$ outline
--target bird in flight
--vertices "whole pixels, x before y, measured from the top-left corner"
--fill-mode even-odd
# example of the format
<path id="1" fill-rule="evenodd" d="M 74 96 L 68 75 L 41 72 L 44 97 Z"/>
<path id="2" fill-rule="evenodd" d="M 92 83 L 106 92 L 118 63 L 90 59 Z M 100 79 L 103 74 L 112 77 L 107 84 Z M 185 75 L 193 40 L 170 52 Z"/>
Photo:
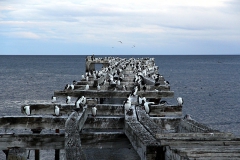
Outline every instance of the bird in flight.
<path id="1" fill-rule="evenodd" d="M 121 43 L 123 42 L 121 41 L 117 41 Z"/>

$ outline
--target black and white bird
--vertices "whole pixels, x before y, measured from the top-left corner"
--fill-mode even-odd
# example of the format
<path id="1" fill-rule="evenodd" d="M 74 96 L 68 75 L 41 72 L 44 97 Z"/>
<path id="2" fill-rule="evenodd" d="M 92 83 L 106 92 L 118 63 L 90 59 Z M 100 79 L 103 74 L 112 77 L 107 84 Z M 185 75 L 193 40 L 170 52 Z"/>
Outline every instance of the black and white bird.
<path id="1" fill-rule="evenodd" d="M 135 86 L 135 87 L 132 91 L 131 95 L 134 96 L 138 95 L 137 94 L 138 88 L 138 86 Z"/>
<path id="2" fill-rule="evenodd" d="M 100 91 L 101 89 L 100 85 L 98 83 L 97 88 L 97 90 Z"/>
<path id="3" fill-rule="evenodd" d="M 189 114 L 187 114 L 182 118 L 188 120 L 193 120 Z"/>
<path id="4" fill-rule="evenodd" d="M 52 103 L 55 103 L 57 99 L 57 97 L 53 96 L 52 96 L 51 100 L 52 98 Z"/>
<path id="5" fill-rule="evenodd" d="M 69 85 L 69 89 L 72 90 L 74 90 L 74 84 L 70 84 L 72 85 Z"/>
<path id="6" fill-rule="evenodd" d="M 97 114 L 97 109 L 94 105 L 94 107 L 92 107 L 91 112 L 92 112 L 92 116 L 94 116 L 94 118 Z"/>
<path id="7" fill-rule="evenodd" d="M 69 84 L 66 84 L 64 90 L 68 90 L 70 86 Z"/>
<path id="8" fill-rule="evenodd" d="M 145 92 L 147 88 L 146 85 L 146 83 L 143 87 L 143 91 Z"/>
<path id="9" fill-rule="evenodd" d="M 132 100 L 128 99 L 126 101 L 125 100 L 123 105 L 125 110 L 128 111 L 130 109 L 131 105 L 131 101 Z"/>
<path id="10" fill-rule="evenodd" d="M 85 90 L 89 90 L 89 84 L 86 84 L 85 89 Z"/>
<path id="11" fill-rule="evenodd" d="M 168 104 L 166 100 L 162 100 L 158 103 L 161 105 L 163 105 Z"/>
<path id="12" fill-rule="evenodd" d="M 24 108 L 25 114 L 29 116 L 30 114 L 31 116 L 30 106 L 26 105 L 28 106 L 24 106 Z"/>
<path id="13" fill-rule="evenodd" d="M 85 107 L 85 106 L 87 102 L 87 100 L 85 96 L 82 96 L 81 99 L 80 105 L 84 107 Z"/>
<path id="14" fill-rule="evenodd" d="M 124 85 L 122 86 L 124 91 L 128 90 L 127 89 L 126 85 Z"/>
<path id="15" fill-rule="evenodd" d="M 80 108 L 81 98 L 79 97 L 75 102 L 75 106 L 76 108 Z"/>
<path id="16" fill-rule="evenodd" d="M 143 106 L 144 101 L 145 102 L 143 98 L 139 95 L 138 96 L 137 100 L 139 105 Z"/>
<path id="17" fill-rule="evenodd" d="M 144 108 L 147 114 L 151 113 L 150 112 L 150 108 L 151 104 L 154 104 L 154 102 L 149 102 L 145 101 L 144 106 Z"/>
<path id="18" fill-rule="evenodd" d="M 60 114 L 60 108 L 56 105 L 54 108 L 54 112 L 56 116 L 59 116 Z"/>
<path id="19" fill-rule="evenodd" d="M 182 106 L 183 105 L 183 101 L 182 97 L 178 97 L 177 100 L 178 106 Z"/>
<path id="20" fill-rule="evenodd" d="M 170 84 L 168 80 L 167 82 L 166 79 L 164 82 L 167 87 L 169 84 Z"/>
<path id="21" fill-rule="evenodd" d="M 66 98 L 66 102 L 68 105 L 71 101 L 71 98 L 72 97 L 68 96 Z"/>
<path id="22" fill-rule="evenodd" d="M 85 77 L 83 73 L 81 78 L 83 79 L 81 80 L 85 79 Z"/>

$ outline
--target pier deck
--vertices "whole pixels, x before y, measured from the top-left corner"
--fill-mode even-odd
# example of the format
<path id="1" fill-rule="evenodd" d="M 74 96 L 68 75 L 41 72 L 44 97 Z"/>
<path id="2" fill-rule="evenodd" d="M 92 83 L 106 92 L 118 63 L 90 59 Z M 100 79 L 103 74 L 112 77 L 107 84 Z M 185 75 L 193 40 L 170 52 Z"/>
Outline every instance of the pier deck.
<path id="1" fill-rule="evenodd" d="M 174 92 L 170 90 L 170 86 L 161 74 L 158 73 L 158 68 L 155 64 L 153 58 L 125 59 L 111 57 L 97 58 L 89 55 L 86 59 L 86 71 L 81 79 L 70 86 L 60 91 L 55 91 L 54 94 L 57 98 L 57 102 L 53 102 L 38 104 L 28 104 L 21 106 L 21 111 L 22 115 L 16 116 L 6 116 L 0 117 L 0 126 L 3 130 L 0 134 L 0 148 L 6 155 L 6 159 L 27 159 L 27 151 L 31 150 L 35 150 L 35 160 L 40 159 L 39 151 L 49 149 L 55 150 L 55 159 L 87 159 L 83 149 L 92 148 L 134 148 L 136 152 L 141 160 L 180 160 L 197 159 L 201 160 L 210 159 L 240 159 L 240 138 L 236 137 L 230 133 L 226 133 L 214 130 L 202 124 L 191 119 L 182 118 L 182 105 L 174 104 L 160 103 L 163 98 L 174 98 Z M 76 100 L 83 96 L 87 99 L 85 104 L 81 102 L 80 108 L 76 108 Z M 125 108 L 124 103 L 128 98 L 131 103 L 129 109 Z M 95 64 L 102 64 L 102 70 L 98 71 L 95 70 Z M 72 101 L 66 104 L 65 99 L 68 96 L 72 97 Z M 97 111 L 96 115 L 92 115 L 92 107 L 96 107 Z M 25 106 L 29 106 L 29 114 L 27 116 Z M 138 102 L 139 98 L 145 97 L 145 100 Z M 59 115 L 55 110 L 56 105 L 59 109 Z M 150 105 L 145 105 L 147 102 L 154 103 Z M 149 106 L 149 112 L 146 110 Z M 85 85 L 89 85 L 88 89 Z"/>

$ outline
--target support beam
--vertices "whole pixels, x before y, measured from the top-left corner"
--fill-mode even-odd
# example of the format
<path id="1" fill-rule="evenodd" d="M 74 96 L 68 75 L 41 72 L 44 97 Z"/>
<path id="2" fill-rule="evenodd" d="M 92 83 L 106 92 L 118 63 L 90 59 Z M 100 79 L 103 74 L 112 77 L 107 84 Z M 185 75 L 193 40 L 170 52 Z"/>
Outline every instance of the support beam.
<path id="1" fill-rule="evenodd" d="M 13 147 L 15 148 L 10 148 L 8 154 L 7 160 L 27 160 L 27 154 L 26 149 L 22 148 Z"/>
<path id="2" fill-rule="evenodd" d="M 118 91 L 102 90 L 98 91 L 92 90 L 75 90 L 71 91 L 55 91 L 54 94 L 56 96 L 66 96 L 79 97 L 83 96 L 91 98 L 93 97 L 98 98 L 126 98 L 126 95 L 130 94 L 131 91 Z M 172 97 L 174 96 L 174 92 L 172 91 L 145 91 L 147 92 L 142 91 L 138 91 L 138 95 L 141 95 L 142 97 L 151 98 L 161 98 Z"/>
<path id="3" fill-rule="evenodd" d="M 28 134 L 17 134 L 11 133 L 13 134 L 0 134 L 0 149 L 2 150 L 6 150 L 9 148 L 17 147 L 29 149 L 37 149 L 41 150 L 56 149 L 64 149 L 64 134 L 60 134 L 55 133 L 51 134 L 36 134 L 32 133 Z"/>
<path id="4" fill-rule="evenodd" d="M 47 117 L 39 116 L 4 116 L 0 118 L 0 127 L 5 129 L 6 130 L 14 128 L 15 129 L 64 129 L 65 127 L 65 120 L 68 118 L 65 116 L 58 117 L 52 116 L 45 116 Z"/>

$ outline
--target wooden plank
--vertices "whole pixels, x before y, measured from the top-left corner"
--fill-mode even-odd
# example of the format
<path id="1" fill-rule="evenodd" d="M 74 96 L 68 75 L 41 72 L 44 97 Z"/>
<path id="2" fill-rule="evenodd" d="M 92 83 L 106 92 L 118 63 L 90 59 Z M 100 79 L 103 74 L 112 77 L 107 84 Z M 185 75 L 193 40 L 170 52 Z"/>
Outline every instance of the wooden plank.
<path id="1" fill-rule="evenodd" d="M 119 129 L 124 128 L 124 116 L 98 116 L 98 115 L 95 117 L 91 117 L 93 116 L 89 115 L 85 123 L 84 128 L 85 129 L 90 128 L 94 128 L 94 129 L 98 128 L 100 129 L 102 128 L 107 129 L 111 128 L 112 129 Z"/>
<path id="2" fill-rule="evenodd" d="M 137 107 L 136 106 L 136 111 L 139 122 L 145 127 L 148 131 L 149 132 L 154 136 L 157 134 L 163 133 L 163 128 L 155 123 L 152 119 L 150 119 L 149 115 L 146 114 L 145 110 L 141 109 L 143 108 Z"/>
<path id="3" fill-rule="evenodd" d="M 55 133 L 49 134 L 18 134 L 14 133 L 10 134 L 5 134 L 1 133 L 0 136 L 0 148 L 1 150 L 5 150 L 9 148 L 17 147 L 29 149 L 38 149 L 42 150 L 53 149 L 64 149 L 64 134 Z"/>
<path id="4" fill-rule="evenodd" d="M 14 128 L 17 129 L 64 129 L 65 127 L 65 120 L 68 118 L 65 116 L 60 117 L 50 116 L 10 116 L 4 116 L 0 118 L 0 127 L 5 129 L 5 130 Z"/>
<path id="5" fill-rule="evenodd" d="M 150 111 L 149 115 L 152 116 L 157 116 L 161 117 L 172 116 L 178 117 L 182 116 L 182 106 L 170 105 L 151 105 L 150 110 Z"/>
<path id="6" fill-rule="evenodd" d="M 156 141 L 156 140 L 146 129 L 139 121 L 138 123 L 136 111 L 134 106 L 133 108 L 132 106 L 133 114 L 129 116 L 125 110 L 125 134 L 128 138 L 134 148 L 142 160 L 151 159 L 156 159 L 156 158 L 159 154 L 163 153 L 163 149 L 160 147 L 160 143 Z"/>
<path id="7" fill-rule="evenodd" d="M 103 90 L 98 91 L 90 90 L 84 91 L 86 90 L 74 90 L 72 91 L 55 91 L 54 94 L 56 96 L 66 96 L 79 97 L 83 96 L 91 98 L 93 97 L 98 98 L 126 98 L 126 94 L 127 95 L 131 93 L 128 91 L 111 91 L 107 90 L 103 91 Z M 147 91 L 149 92 L 138 91 L 138 95 L 141 95 L 142 97 L 151 98 L 161 98 L 172 97 L 174 96 L 174 92 L 172 91 Z"/>
<path id="8" fill-rule="evenodd" d="M 205 140 L 210 140 L 214 141 L 221 140 L 234 140 L 235 138 L 235 136 L 231 133 L 224 133 L 220 132 L 214 133 L 200 133 L 196 132 L 198 133 L 172 133 L 156 134 L 156 138 L 159 140 L 198 140 L 196 141 Z"/>
<path id="9" fill-rule="evenodd" d="M 131 144 L 130 144 L 128 139 L 124 133 L 124 132 L 111 131 L 107 132 L 86 132 L 85 131 L 80 134 L 82 145 L 83 148 L 100 148 L 98 149 L 107 148 L 131 148 Z"/>
<path id="10" fill-rule="evenodd" d="M 79 132 L 83 127 L 84 126 L 88 116 L 88 111 L 89 113 L 88 108 L 84 108 L 83 111 L 84 112 L 78 113 L 78 117 L 76 123 L 78 131 Z"/>
<path id="11" fill-rule="evenodd" d="M 212 132 L 210 133 L 216 132 L 220 132 L 217 130 L 215 130 L 206 126 L 206 125 L 200 123 L 194 120 L 188 120 L 182 119 L 178 125 L 176 129 L 178 133 L 179 132 L 201 132 L 203 133 L 210 132 L 208 133 Z"/>
<path id="12" fill-rule="evenodd" d="M 27 153 L 26 149 L 22 148 L 13 147 L 15 148 L 10 148 L 8 153 L 7 160 L 27 160 Z"/>

